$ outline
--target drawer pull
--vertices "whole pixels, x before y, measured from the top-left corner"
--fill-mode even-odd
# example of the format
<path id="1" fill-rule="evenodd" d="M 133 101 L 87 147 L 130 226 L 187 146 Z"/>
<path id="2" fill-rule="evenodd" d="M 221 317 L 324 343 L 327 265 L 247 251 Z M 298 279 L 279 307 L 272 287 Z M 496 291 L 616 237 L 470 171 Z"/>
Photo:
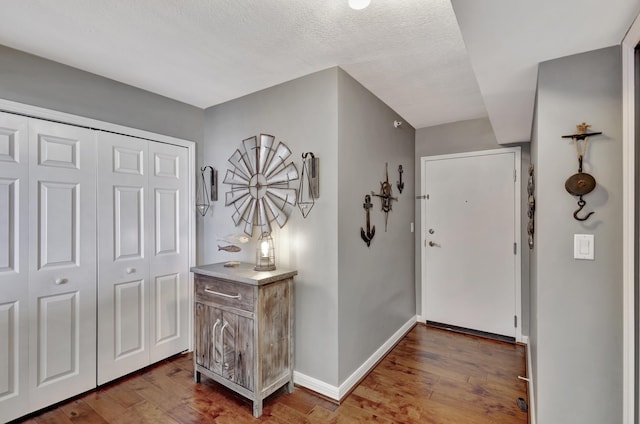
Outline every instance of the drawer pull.
<path id="1" fill-rule="evenodd" d="M 207 293 L 218 296 L 226 298 L 235 299 L 241 300 L 241 296 L 240 294 L 232 295 L 224 293 L 214 291 L 209 289 L 210 288 L 206 288 L 203 290 Z"/>
<path id="2" fill-rule="evenodd" d="M 65 284 L 69 281 L 68 280 L 67 278 L 58 278 L 54 281 L 56 285 L 60 285 Z"/>

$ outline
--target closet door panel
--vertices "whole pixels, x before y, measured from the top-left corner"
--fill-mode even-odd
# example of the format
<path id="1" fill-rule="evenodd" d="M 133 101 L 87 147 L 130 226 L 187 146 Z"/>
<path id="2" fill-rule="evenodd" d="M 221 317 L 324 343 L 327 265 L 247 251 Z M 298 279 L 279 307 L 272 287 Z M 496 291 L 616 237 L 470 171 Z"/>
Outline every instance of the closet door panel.
<path id="1" fill-rule="evenodd" d="M 29 142 L 31 151 L 29 169 L 29 219 L 30 225 L 29 248 L 29 304 L 30 326 L 29 338 L 30 386 L 30 409 L 38 409 L 95 387 L 96 325 L 96 212 L 95 172 L 96 148 L 95 132 L 87 129 L 29 118 Z"/>
<path id="2" fill-rule="evenodd" d="M 150 299 L 151 363 L 188 349 L 189 345 L 189 292 L 188 283 L 189 279 L 188 248 L 188 156 L 186 148 L 162 143 L 149 143 L 149 182 L 150 204 L 153 209 L 153 227 L 149 239 L 152 246 L 150 257 Z"/>
<path id="3" fill-rule="evenodd" d="M 0 113 L 0 347 L 0 422 L 7 422 L 28 412 L 28 325 L 29 321 L 28 308 L 28 190 L 28 120 L 24 117 L 4 113 Z"/>
<path id="4" fill-rule="evenodd" d="M 149 268 L 147 235 L 149 231 L 148 184 L 148 141 L 111 133 L 98 133 L 98 154 L 101 159 L 98 165 L 98 217 L 99 221 L 98 240 L 99 249 L 98 294 L 100 301 L 98 307 L 98 384 L 102 384 L 148 365 L 149 361 L 149 326 L 148 322 L 149 304 Z"/>

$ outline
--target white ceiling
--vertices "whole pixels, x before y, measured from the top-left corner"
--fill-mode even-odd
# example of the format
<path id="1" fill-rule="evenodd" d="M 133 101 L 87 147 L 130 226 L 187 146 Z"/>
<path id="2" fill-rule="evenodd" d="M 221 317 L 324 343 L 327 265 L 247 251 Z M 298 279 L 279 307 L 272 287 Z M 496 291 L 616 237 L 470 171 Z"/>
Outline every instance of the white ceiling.
<path id="1" fill-rule="evenodd" d="M 374 0 L 365 11 L 349 10 L 346 0 L 55 0 L 0 0 L 0 11 L 5 18 L 0 26 L 0 44 L 56 61 L 203 108 L 211 106 L 326 68 L 340 66 L 417 128 L 489 115 L 500 142 L 527 140 L 530 134 L 537 62 L 619 43 L 640 8 L 638 0 L 518 0 L 451 0 L 422 0 Z"/>

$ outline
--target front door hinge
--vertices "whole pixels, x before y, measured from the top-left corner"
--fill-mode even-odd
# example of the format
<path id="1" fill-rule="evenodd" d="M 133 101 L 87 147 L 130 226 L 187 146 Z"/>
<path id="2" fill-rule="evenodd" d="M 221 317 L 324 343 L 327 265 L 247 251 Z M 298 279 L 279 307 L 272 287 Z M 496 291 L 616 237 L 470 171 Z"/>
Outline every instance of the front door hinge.
<path id="1" fill-rule="evenodd" d="M 513 173 L 514 177 L 514 182 L 517 182 L 517 171 L 515 168 Z"/>
<path id="2" fill-rule="evenodd" d="M 518 324 L 517 315 L 514 315 L 514 327 L 517 328 L 518 326 Z"/>
<path id="3" fill-rule="evenodd" d="M 517 244 L 515 241 L 513 244 L 513 252 L 515 256 L 517 253 Z"/>

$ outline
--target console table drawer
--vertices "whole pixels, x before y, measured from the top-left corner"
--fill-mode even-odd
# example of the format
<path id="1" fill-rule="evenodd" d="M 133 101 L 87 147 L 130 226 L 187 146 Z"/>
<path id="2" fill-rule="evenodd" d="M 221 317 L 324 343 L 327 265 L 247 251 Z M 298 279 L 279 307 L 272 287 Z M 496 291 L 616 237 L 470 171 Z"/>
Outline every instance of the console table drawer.
<path id="1" fill-rule="evenodd" d="M 254 288 L 250 286 L 201 276 L 197 276 L 195 284 L 196 288 L 196 296 L 197 300 L 209 302 L 220 305 L 227 306 L 250 312 L 253 312 L 254 306 Z"/>

